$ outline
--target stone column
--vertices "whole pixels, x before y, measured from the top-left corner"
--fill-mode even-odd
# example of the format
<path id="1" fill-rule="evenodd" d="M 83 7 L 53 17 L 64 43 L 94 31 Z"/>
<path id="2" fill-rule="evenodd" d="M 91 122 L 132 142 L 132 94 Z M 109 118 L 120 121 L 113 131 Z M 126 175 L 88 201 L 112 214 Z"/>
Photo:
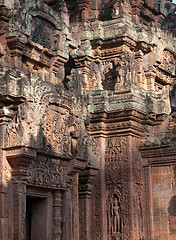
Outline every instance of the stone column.
<path id="1" fill-rule="evenodd" d="M 79 185 L 78 178 L 78 173 L 74 175 L 73 190 L 72 194 L 73 198 L 73 211 L 72 209 L 73 213 L 73 234 L 72 239 L 75 240 L 79 240 L 79 200 L 78 185 Z"/>
<path id="2" fill-rule="evenodd" d="M 103 137 L 99 137 L 101 138 L 97 138 L 97 142 L 99 147 L 100 147 L 100 170 L 101 187 L 100 185 L 101 191 L 101 217 L 102 221 L 101 228 L 101 234 L 102 240 L 106 240 L 106 225 L 107 227 L 106 218 L 106 195 L 105 178 L 105 155 L 106 139 Z"/>
<path id="3" fill-rule="evenodd" d="M 26 227 L 25 229 L 26 209 L 26 185 L 25 185 L 20 181 L 14 181 L 13 186 L 13 217 L 14 215 L 13 219 L 14 223 L 13 222 L 14 230 L 14 240 L 18 240 L 25 239 L 25 235 L 26 235 L 25 231 Z"/>
<path id="4" fill-rule="evenodd" d="M 73 239 L 72 238 L 73 234 L 72 219 L 72 196 L 70 186 L 68 186 L 67 190 L 63 192 L 63 197 L 62 214 L 63 217 L 62 222 L 62 239 L 67 240 Z"/>
<path id="5" fill-rule="evenodd" d="M 2 150 L 0 150 L 0 189 L 1 187 L 0 196 L 0 239 L 5 239 L 5 193 L 6 189 L 5 191 L 4 180 L 5 182 L 4 175 L 4 155 Z"/>
<path id="6" fill-rule="evenodd" d="M 97 171 L 96 169 L 90 169 L 87 169 L 81 172 L 79 178 L 79 202 L 80 220 L 80 239 L 89 240 L 91 239 L 91 197 L 93 184 L 95 175 L 96 175 Z"/>
<path id="7" fill-rule="evenodd" d="M 54 192 L 53 201 L 53 240 L 61 240 L 62 232 L 61 223 L 62 225 L 62 195 L 61 191 L 58 190 Z"/>
<path id="8" fill-rule="evenodd" d="M 4 137 L 6 126 L 6 125 L 11 119 L 11 111 L 6 107 L 4 107 L 0 109 L 0 190 L 1 188 L 0 193 L 0 239 L 2 239 L 4 240 L 8 238 L 6 230 L 7 220 L 8 220 L 6 216 L 5 215 L 5 195 L 8 190 L 8 180 L 9 182 L 11 177 L 10 172 L 10 171 L 8 168 L 8 164 L 5 155 L 5 151 L 3 151 L 4 143 Z"/>
<path id="9" fill-rule="evenodd" d="M 63 201 L 62 212 L 63 216 L 62 225 L 62 239 L 67 240 L 78 240 L 83 238 L 79 238 L 79 209 L 78 188 L 78 175 L 81 170 L 85 169 L 87 162 L 82 160 L 74 159 L 72 159 L 69 163 L 68 167 L 67 190 L 63 192 Z"/>

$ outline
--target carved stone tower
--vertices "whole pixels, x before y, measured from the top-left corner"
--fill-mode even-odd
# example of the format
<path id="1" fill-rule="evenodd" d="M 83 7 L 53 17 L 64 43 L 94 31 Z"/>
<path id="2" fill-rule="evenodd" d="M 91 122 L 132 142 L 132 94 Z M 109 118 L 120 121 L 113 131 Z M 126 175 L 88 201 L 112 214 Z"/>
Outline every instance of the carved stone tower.
<path id="1" fill-rule="evenodd" d="M 174 240 L 176 236 L 176 87 L 175 61 L 176 57 L 176 7 L 170 0 L 28 0 L 0 0 L 0 151 L 0 239 L 5 240 L 147 240 Z"/>

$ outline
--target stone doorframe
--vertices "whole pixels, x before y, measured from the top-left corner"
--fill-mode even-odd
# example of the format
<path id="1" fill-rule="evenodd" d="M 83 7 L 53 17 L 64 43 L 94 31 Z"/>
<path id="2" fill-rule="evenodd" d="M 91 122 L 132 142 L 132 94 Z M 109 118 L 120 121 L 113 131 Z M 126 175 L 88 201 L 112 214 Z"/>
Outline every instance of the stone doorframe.
<path id="1" fill-rule="evenodd" d="M 30 179 L 30 175 L 29 170 L 32 163 L 36 161 L 36 156 L 37 154 L 35 149 L 23 147 L 19 146 L 21 147 L 17 147 L 6 149 L 6 157 L 12 169 L 12 175 L 13 197 L 13 220 L 14 230 L 13 239 L 18 240 L 25 239 L 26 231 L 26 198 L 31 197 L 38 199 L 47 199 L 47 213 L 48 211 L 47 222 L 48 220 L 46 234 L 47 232 L 47 239 L 51 240 L 52 239 L 56 240 L 60 240 L 62 232 L 61 230 L 62 214 L 62 191 L 65 189 L 59 185 L 61 179 L 57 180 L 60 173 L 56 176 L 58 187 L 55 186 L 52 188 L 46 185 L 49 184 L 45 179 L 50 179 L 48 175 L 49 170 L 48 168 L 48 172 L 43 173 L 42 177 L 37 175 L 39 169 L 35 168 L 31 170 L 36 174 L 33 180 Z M 49 210 L 53 212 L 53 215 L 49 214 Z M 40 186 L 38 185 L 41 180 L 42 185 Z M 33 184 L 28 184 L 29 181 Z M 37 180 L 40 179 L 39 183 Z M 35 180 L 36 182 L 37 185 L 35 185 Z M 44 186 L 44 181 L 46 184 Z M 52 169 L 51 172 L 52 175 Z"/>
<path id="2" fill-rule="evenodd" d="M 43 240 L 51 240 L 52 238 L 52 230 L 54 225 L 54 221 L 53 214 L 55 217 L 57 209 L 54 206 L 54 196 L 55 194 L 49 189 L 45 189 L 32 187 L 30 186 L 26 186 L 26 193 L 25 218 L 25 236 L 28 240 L 27 235 L 27 231 L 26 233 L 27 225 L 29 224 L 29 236 L 30 234 L 32 239 L 39 239 L 40 236 Z M 30 222 L 28 223 L 27 223 L 27 213 L 32 216 L 29 217 Z"/>
<path id="3" fill-rule="evenodd" d="M 79 207 L 79 198 L 80 198 L 81 203 L 90 202 L 90 200 L 93 182 L 97 172 L 97 169 L 86 168 L 87 163 L 85 160 L 71 159 L 62 159 L 47 155 L 47 153 L 40 153 L 36 151 L 36 149 L 29 148 L 21 146 L 4 149 L 6 153 L 6 158 L 12 170 L 12 177 L 11 181 L 13 190 L 13 230 L 13 240 L 18 240 L 25 239 L 26 231 L 26 198 L 46 199 L 48 202 L 47 207 L 47 211 L 53 211 L 52 215 L 48 215 L 49 219 L 47 226 L 47 240 L 61 240 L 63 235 L 64 240 L 68 239 L 78 240 L 79 236 L 79 222 L 77 225 L 78 229 L 73 229 L 72 223 L 70 223 L 70 228 L 61 226 L 64 225 L 65 217 L 68 219 L 68 215 L 71 213 L 69 209 L 71 206 L 76 207 L 77 217 L 74 221 L 79 221 L 79 211 L 77 211 Z M 86 222 L 90 223 L 90 216 L 87 212 L 91 212 L 90 208 L 86 209 L 81 209 L 82 215 L 85 210 L 88 218 Z M 71 193 L 76 191 L 75 195 L 78 198 L 76 202 L 75 202 Z M 86 226 L 86 234 L 90 235 L 90 226 Z M 73 234 L 69 232 L 73 230 Z M 78 185 L 80 186 L 78 191 Z"/>

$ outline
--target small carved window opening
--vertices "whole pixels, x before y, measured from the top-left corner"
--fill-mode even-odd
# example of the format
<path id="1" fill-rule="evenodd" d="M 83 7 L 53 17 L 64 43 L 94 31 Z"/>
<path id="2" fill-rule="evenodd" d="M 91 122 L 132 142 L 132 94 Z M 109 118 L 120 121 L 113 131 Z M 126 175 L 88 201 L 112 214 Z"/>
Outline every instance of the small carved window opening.
<path id="1" fill-rule="evenodd" d="M 155 89 L 156 93 L 161 94 L 163 89 L 164 85 L 161 81 L 160 79 L 156 78 L 155 79 Z"/>

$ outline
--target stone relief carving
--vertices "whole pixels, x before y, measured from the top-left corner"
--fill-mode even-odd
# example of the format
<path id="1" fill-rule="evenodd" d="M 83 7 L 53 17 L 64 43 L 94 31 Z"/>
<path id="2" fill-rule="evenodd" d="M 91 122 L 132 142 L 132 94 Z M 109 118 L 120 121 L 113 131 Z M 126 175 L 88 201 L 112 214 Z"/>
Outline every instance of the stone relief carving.
<path id="1" fill-rule="evenodd" d="M 90 67 L 89 77 L 88 84 L 89 88 L 92 89 L 97 89 L 101 90 L 103 89 L 102 86 L 103 70 L 104 72 L 105 66 L 100 62 L 98 63 L 92 63 Z"/>
<path id="2" fill-rule="evenodd" d="M 122 181 L 122 179 L 123 163 L 121 158 L 122 154 L 123 142 L 124 141 L 119 138 L 115 137 L 116 138 L 109 139 L 107 144 L 106 153 L 106 176 L 108 184 L 117 184 L 117 183 Z"/>
<path id="3" fill-rule="evenodd" d="M 128 138 L 124 136 L 125 137 L 113 137 L 108 139 L 107 142 L 105 154 L 105 160 L 106 186 L 107 190 L 109 193 L 107 203 L 107 208 L 108 210 L 111 203 L 112 205 L 112 200 L 115 193 L 115 199 L 116 197 L 118 201 L 114 200 L 116 202 L 113 206 L 118 204 L 120 208 L 120 215 L 123 220 L 123 225 L 121 221 L 121 232 L 122 236 L 117 233 L 117 235 L 113 237 L 119 239 L 128 239 L 129 235 L 130 224 L 129 211 L 130 207 L 129 196 L 129 168 L 126 166 L 130 163 L 128 163 Z"/>
<path id="4" fill-rule="evenodd" d="M 86 96 L 84 92 L 82 93 L 84 86 L 80 86 L 82 83 L 77 82 L 77 89 L 73 88 L 70 97 L 62 84 L 56 86 L 49 82 L 42 80 L 39 74 L 33 74 L 29 80 L 31 82 L 30 91 L 26 93 L 27 101 L 17 107 L 11 122 L 7 124 L 7 127 L 5 133 L 5 147 L 12 147 L 21 145 L 28 146 L 47 151 L 51 153 L 60 154 L 70 157 L 75 157 L 87 160 L 88 159 L 94 164 L 99 152 L 96 144 L 91 137 L 87 135 L 85 124 L 87 114 L 86 103 L 82 101 Z M 82 109 L 82 113 L 80 116 L 80 109 Z M 75 72 L 73 73 L 77 74 L 79 73 Z"/>
<path id="5" fill-rule="evenodd" d="M 167 50 L 164 50 L 163 55 L 160 66 L 158 66 L 167 72 L 173 75 L 175 74 L 175 59 L 173 55 L 172 53 L 171 55 L 171 52 Z"/>
<path id="6" fill-rule="evenodd" d="M 48 78 L 52 82 L 58 83 L 59 82 L 58 78 L 60 69 L 62 67 L 69 57 L 67 45 L 67 34 L 63 34 L 63 28 L 69 31 L 63 12 L 64 6 L 58 7 L 57 11 L 60 13 L 56 14 L 52 7 L 40 1 L 31 1 L 19 10 L 14 12 L 13 16 L 10 20 L 9 26 L 10 30 L 10 34 L 7 39 L 8 45 L 10 49 L 11 55 L 18 51 L 18 61 L 16 58 L 15 64 L 18 69 L 22 63 L 24 71 L 35 72 L 40 73 L 44 78 Z M 52 74 L 47 75 L 46 69 L 51 70 Z M 17 38 L 20 45 L 20 47 L 13 47 L 16 46 Z M 69 36 L 69 41 L 73 41 L 73 36 Z M 63 2 L 59 5 L 64 5 L 64 2 Z M 62 58 L 62 64 L 59 63 Z M 72 44 L 75 45 L 76 41 Z"/>
<path id="7" fill-rule="evenodd" d="M 137 66 L 141 65 L 135 63 L 139 60 L 135 59 L 134 58 L 134 53 L 124 53 L 110 61 L 106 62 L 103 63 L 104 67 L 103 73 L 101 78 L 104 91 L 105 90 L 113 90 L 120 91 L 129 88 L 130 84 L 132 83 L 137 84 L 137 81 L 142 82 L 141 77 L 137 79 L 137 76 L 141 76 L 141 69 L 137 69 Z"/>
<path id="8" fill-rule="evenodd" d="M 104 2 L 99 5 L 100 12 L 99 16 L 100 20 L 109 20 L 113 18 L 118 18 L 116 17 L 121 16 L 125 14 L 129 14 L 130 10 L 131 10 L 130 1 L 128 0 L 115 0 L 111 1 L 107 0 L 106 1 L 102 1 Z"/>
<path id="9" fill-rule="evenodd" d="M 153 100 L 157 96 L 160 100 L 160 80 L 169 85 L 171 78 L 163 75 L 173 75 L 175 71 L 175 59 L 170 52 L 165 51 L 160 66 L 151 65 L 144 73 L 143 64 L 143 59 L 146 52 L 150 51 L 150 47 L 144 47 L 140 41 L 144 40 L 149 44 L 157 45 L 157 40 L 163 37 L 157 36 L 147 38 L 145 34 L 154 33 L 146 25 L 143 32 L 142 23 L 133 28 L 128 18 L 122 20 L 122 14 L 129 13 L 129 1 L 95 1 L 104 4 L 103 9 L 100 13 L 103 20 L 121 17 L 105 23 L 97 20 L 98 9 L 90 4 L 90 9 L 95 13 L 91 21 L 86 21 L 87 13 L 80 10 L 78 18 L 84 21 L 72 24 L 73 32 L 80 42 L 81 46 L 74 42 L 72 33 L 66 26 L 68 22 L 68 16 L 65 2 L 53 0 L 37 1 L 20 1 L 27 7 L 23 10 L 23 5 L 18 9 L 19 0 L 15 3 L 15 8 L 11 13 L 16 16 L 10 20 L 10 24 L 4 24 L 0 31 L 2 35 L 10 28 L 9 36 L 7 36 L 8 46 L 0 45 L 0 58 L 12 69 L 4 74 L 4 70 L 0 72 L 2 82 L 1 87 L 1 92 L 24 100 L 16 101 L 14 105 L 6 102 L 14 112 L 13 121 L 8 120 L 5 136 L 5 147 L 15 147 L 19 145 L 34 147 L 41 152 L 50 155 L 55 154 L 56 159 L 38 159 L 29 167 L 29 179 L 24 183 L 41 188 L 59 189 L 64 188 L 67 180 L 66 171 L 67 166 L 61 163 L 60 157 L 70 159 L 88 160 L 87 169 L 99 165 L 100 159 L 99 149 L 95 140 L 87 133 L 87 129 L 92 135 L 106 137 L 105 162 L 105 179 L 107 224 L 108 240 L 131 239 L 132 230 L 136 239 L 142 238 L 144 230 L 144 219 L 145 212 L 142 193 L 143 189 L 142 163 L 139 154 L 138 145 L 130 144 L 127 131 L 120 136 L 122 129 L 135 130 L 139 138 L 145 131 L 141 122 L 145 121 L 148 124 L 155 124 L 155 120 L 147 119 L 148 108 L 144 108 L 145 88 L 140 91 L 138 87 L 147 85 L 147 91 L 151 90 L 153 98 L 146 102 L 147 106 L 152 108 L 151 113 L 155 119 L 156 104 Z M 91 219 L 98 233 L 93 238 L 101 239 L 102 230 L 101 228 L 102 218 L 101 190 L 102 178 L 100 171 L 99 178 L 95 183 L 94 197 L 95 205 L 91 202 L 94 209 Z M 100 117 L 91 129 L 86 127 L 85 121 L 88 113 L 86 89 L 91 90 L 102 90 L 93 92 L 91 107 L 97 106 L 93 114 L 98 112 Z M 107 111 L 115 117 L 115 112 L 124 112 L 116 117 L 121 119 L 133 117 L 133 120 L 108 122 L 101 120 L 101 112 Z M 69 50 L 74 58 L 73 67 L 67 77 L 65 71 L 65 64 L 69 58 L 68 54 Z M 146 7 L 147 1 L 133 1 L 134 9 L 134 15 L 138 15 L 138 5 Z M 10 168 L 5 167 L 3 172 L 7 172 L 5 188 L 11 180 Z M 163 103 L 158 101 L 159 116 L 156 123 L 161 123 Z M 128 109 L 135 108 L 140 105 L 137 110 L 143 113 L 128 115 Z M 17 225 L 23 224 L 16 217 L 8 223 L 11 227 L 15 218 Z M 157 89 L 152 88 L 154 79 L 158 80 Z M 17 67 L 23 69 L 24 73 L 19 73 L 13 70 Z M 97 48 L 96 52 L 97 56 L 92 57 L 93 47 Z M 153 13 L 147 9 L 141 13 L 148 15 Z M 14 196 L 18 197 L 19 190 L 16 186 Z M 60 200 L 55 207 L 63 208 Z M 145 73 L 151 74 L 147 83 Z M 170 219 L 172 229 L 174 222 L 171 214 Z M 150 215 L 149 203 L 146 215 Z M 19 211 L 21 205 L 17 205 L 15 211 Z M 78 214 L 79 203 L 74 213 Z M 128 86 L 130 91 L 118 93 L 122 90 L 128 90 Z M 156 74 L 157 78 L 151 78 L 152 74 Z M 8 234 L 8 226 L 6 226 L 6 237 Z M 169 161 L 174 161 L 174 157 L 170 157 Z M 131 223 L 131 214 L 135 223 Z M 131 191 L 136 194 L 130 197 Z M 150 229 L 150 221 L 146 227 Z M 77 1 L 81 6 L 83 1 Z M 76 200 L 71 197 L 76 206 Z M 78 227 L 78 221 L 73 227 Z M 66 84 L 62 83 L 66 77 Z M 25 197 L 22 204 L 25 206 Z M 82 220 L 87 222 L 83 215 Z M 8 211 L 7 201 L 5 207 Z M 58 234 L 58 228 L 56 227 L 56 234 Z M 121 26 L 118 30 L 117 23 Z M 147 185 L 150 181 L 146 178 Z M 130 175 L 133 179 L 131 184 Z M 24 188 L 20 193 L 25 192 Z M 154 68 L 159 68 L 160 72 Z M 173 111 L 175 106 L 173 101 Z"/>
<path id="10" fill-rule="evenodd" d="M 121 192 L 118 190 L 120 189 L 116 189 L 113 194 L 114 195 L 109 196 L 109 198 L 107 201 L 107 233 L 108 239 L 121 239 L 122 229 L 122 220 L 121 203 Z"/>
<path id="11" fill-rule="evenodd" d="M 119 16 L 120 12 L 120 6 L 119 2 L 118 2 L 114 4 L 112 14 L 112 18 L 115 18 Z"/>
<path id="12" fill-rule="evenodd" d="M 77 138 L 78 138 L 77 133 L 78 135 L 77 128 L 76 124 L 72 124 L 74 125 L 69 126 L 68 132 L 70 137 L 69 138 L 69 155 L 72 156 L 76 156 L 78 152 L 78 146 L 77 148 L 78 143 Z"/>
<path id="13" fill-rule="evenodd" d="M 38 18 L 36 18 L 34 25 L 34 31 L 32 39 L 32 41 L 41 45 L 44 47 L 49 48 L 51 48 L 51 41 L 53 40 L 54 36 L 54 26 L 50 23 L 42 19 Z"/>
<path id="14" fill-rule="evenodd" d="M 31 166 L 30 165 L 28 176 L 27 183 L 30 184 L 37 186 L 43 187 L 58 188 L 62 188 L 66 186 L 67 177 L 66 176 L 67 165 L 63 163 L 61 164 L 54 163 L 51 158 L 46 158 L 48 159 L 39 160 L 35 160 Z"/>
<path id="15" fill-rule="evenodd" d="M 121 231 L 121 220 L 120 205 L 118 199 L 118 198 L 115 194 L 113 200 L 113 206 L 112 204 L 111 208 L 112 224 L 111 222 L 112 229 L 112 233 L 120 233 Z"/>

